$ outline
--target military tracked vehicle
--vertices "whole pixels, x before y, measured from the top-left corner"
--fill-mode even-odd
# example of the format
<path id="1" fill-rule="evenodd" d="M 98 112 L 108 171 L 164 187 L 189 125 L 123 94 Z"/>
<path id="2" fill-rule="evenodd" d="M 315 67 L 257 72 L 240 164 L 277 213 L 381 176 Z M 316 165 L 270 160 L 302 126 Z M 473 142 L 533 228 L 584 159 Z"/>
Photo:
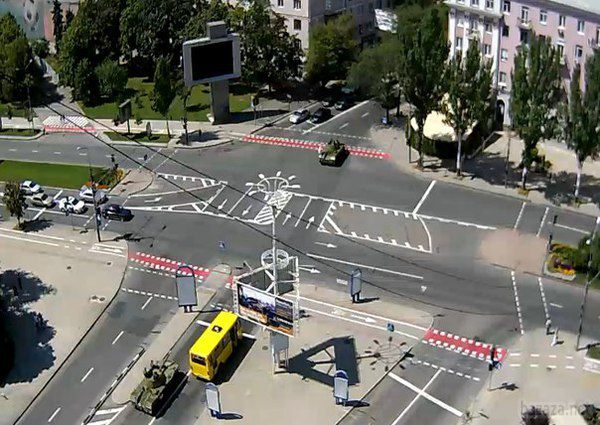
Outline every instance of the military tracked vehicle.
<path id="1" fill-rule="evenodd" d="M 323 147 L 319 148 L 319 161 L 321 165 L 340 166 L 349 154 L 349 152 L 345 144 L 340 142 L 336 139 L 332 139 Z"/>
<path id="2" fill-rule="evenodd" d="M 178 364 L 171 361 L 164 360 L 162 363 L 151 361 L 150 367 L 144 368 L 144 379 L 135 389 L 132 393 L 130 398 L 135 408 L 153 416 L 157 414 L 175 390 L 177 385 L 179 368 Z"/>

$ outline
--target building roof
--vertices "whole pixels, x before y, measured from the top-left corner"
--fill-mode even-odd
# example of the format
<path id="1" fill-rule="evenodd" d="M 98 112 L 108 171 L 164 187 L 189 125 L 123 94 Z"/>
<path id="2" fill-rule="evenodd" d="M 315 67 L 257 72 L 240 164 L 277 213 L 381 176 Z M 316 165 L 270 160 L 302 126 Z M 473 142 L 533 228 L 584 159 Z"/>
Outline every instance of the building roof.
<path id="1" fill-rule="evenodd" d="M 600 16 L 600 1 L 596 0 L 546 0 L 550 3 L 553 3 L 564 6 L 574 9 L 578 9 L 584 11 L 596 14 Z"/>

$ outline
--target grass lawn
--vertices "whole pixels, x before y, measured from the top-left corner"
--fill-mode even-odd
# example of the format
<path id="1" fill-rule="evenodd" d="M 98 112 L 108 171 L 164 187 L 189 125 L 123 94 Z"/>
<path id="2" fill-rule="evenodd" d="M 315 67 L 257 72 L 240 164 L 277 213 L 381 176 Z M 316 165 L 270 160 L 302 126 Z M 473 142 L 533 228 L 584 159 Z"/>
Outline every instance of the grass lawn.
<path id="1" fill-rule="evenodd" d="M 23 105 L 12 105 L 11 103 L 10 107 L 12 110 L 12 116 L 15 117 L 27 117 L 27 108 L 23 107 Z M 8 113 L 9 105 L 4 103 L 0 103 L 0 117 L 8 117 Z"/>
<path id="2" fill-rule="evenodd" d="M 599 346 L 595 346 L 590 348 L 587 350 L 587 356 L 592 358 L 595 359 L 600 360 L 600 348 Z"/>
<path id="3" fill-rule="evenodd" d="M 78 189 L 89 180 L 89 170 L 88 166 L 42 163 L 14 161 L 5 160 L 0 162 L 0 181 L 12 181 L 33 180 L 43 186 L 50 186 L 66 188 Z M 92 167 L 93 174 L 98 176 L 104 174 L 106 170 L 98 167 Z"/>
<path id="4" fill-rule="evenodd" d="M 23 129 L 12 129 L 14 128 L 9 129 L 3 128 L 4 129 L 0 130 L 0 135 L 5 136 L 17 136 L 28 137 L 33 136 L 39 133 L 40 132 L 39 130 Z"/>
<path id="5" fill-rule="evenodd" d="M 153 83 L 144 78 L 130 78 L 127 85 L 128 95 L 132 102 L 132 119 L 138 115 L 142 119 L 165 119 L 161 115 L 151 109 L 151 94 L 153 87 Z M 210 110 L 210 94 L 208 86 L 201 85 L 193 88 L 187 106 L 189 121 L 207 121 L 207 114 Z M 230 111 L 239 112 L 249 108 L 252 90 L 239 84 L 232 84 L 230 88 Z M 86 114 L 94 118 L 114 119 L 117 115 L 117 106 L 115 102 L 108 102 L 97 105 L 86 105 L 79 103 Z M 180 97 L 176 97 L 171 105 L 169 116 L 174 120 L 180 120 L 183 116 L 183 102 Z M 135 97 L 136 93 L 139 94 L 139 104 L 136 104 Z"/>
<path id="6" fill-rule="evenodd" d="M 167 134 L 152 134 L 149 140 L 146 133 L 135 133 L 123 134 L 115 132 L 104 132 L 111 140 L 118 141 L 135 141 L 143 143 L 168 143 L 170 139 Z"/>

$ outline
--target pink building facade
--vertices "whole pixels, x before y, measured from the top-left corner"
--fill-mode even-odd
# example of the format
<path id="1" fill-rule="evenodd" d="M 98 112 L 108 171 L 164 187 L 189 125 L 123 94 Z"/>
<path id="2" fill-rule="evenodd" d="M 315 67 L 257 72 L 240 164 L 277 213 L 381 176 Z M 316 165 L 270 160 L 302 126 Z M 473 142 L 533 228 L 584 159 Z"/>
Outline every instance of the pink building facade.
<path id="1" fill-rule="evenodd" d="M 586 57 L 599 48 L 600 32 L 600 0 L 444 0 L 450 8 L 448 33 L 452 56 L 459 50 L 465 51 L 473 41 L 479 43 L 483 55 L 492 61 L 493 83 L 498 89 L 498 107 L 504 114 L 504 123 L 509 125 L 511 74 L 517 49 L 522 43 L 526 43 L 533 33 L 547 37 L 560 50 L 563 67 L 563 76 L 568 87 L 569 76 L 575 64 L 579 63 L 584 69 Z"/>

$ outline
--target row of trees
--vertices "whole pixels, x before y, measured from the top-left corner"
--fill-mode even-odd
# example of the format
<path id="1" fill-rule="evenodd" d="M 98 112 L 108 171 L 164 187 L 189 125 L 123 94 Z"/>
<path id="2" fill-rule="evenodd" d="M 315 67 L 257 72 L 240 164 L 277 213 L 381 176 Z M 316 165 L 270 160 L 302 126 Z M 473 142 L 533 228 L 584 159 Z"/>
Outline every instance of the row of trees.
<path id="1" fill-rule="evenodd" d="M 417 127 L 417 149 L 419 153 L 418 165 L 422 167 L 422 150 L 424 125 L 427 118 L 433 111 L 444 112 L 446 123 L 453 128 L 458 145 L 456 167 L 457 173 L 461 174 L 462 154 L 462 142 L 466 133 L 478 122 L 487 121 L 493 104 L 494 95 L 491 84 L 492 80 L 490 64 L 483 60 L 477 43 L 471 43 L 465 56 L 458 52 L 449 60 L 449 50 L 444 29 L 443 19 L 438 8 L 423 8 L 417 5 L 410 5 L 404 8 L 408 12 L 405 16 L 401 8 L 399 13 L 402 18 L 402 24 L 397 26 L 397 32 L 378 45 L 363 51 L 358 61 L 349 69 L 349 83 L 358 88 L 364 93 L 378 99 L 386 111 L 399 106 L 401 94 L 412 107 Z"/>
<path id="2" fill-rule="evenodd" d="M 297 39 L 287 32 L 284 18 L 271 13 L 269 3 L 265 0 L 255 0 L 247 7 L 233 7 L 219 0 L 97 0 L 93 2 L 83 2 L 75 18 L 57 40 L 61 70 L 61 82 L 74 88 L 74 97 L 87 102 L 100 95 L 111 98 L 124 93 L 127 74 L 117 71 L 123 61 L 131 72 L 152 78 L 160 61 L 167 62 L 172 78 L 180 80 L 181 46 L 185 40 L 204 36 L 207 22 L 214 20 L 225 20 L 231 29 L 240 33 L 244 81 L 255 86 L 269 85 L 273 86 L 292 78 L 298 77 L 301 63 L 301 49 Z M 64 28 L 57 17 L 55 28 Z"/>

